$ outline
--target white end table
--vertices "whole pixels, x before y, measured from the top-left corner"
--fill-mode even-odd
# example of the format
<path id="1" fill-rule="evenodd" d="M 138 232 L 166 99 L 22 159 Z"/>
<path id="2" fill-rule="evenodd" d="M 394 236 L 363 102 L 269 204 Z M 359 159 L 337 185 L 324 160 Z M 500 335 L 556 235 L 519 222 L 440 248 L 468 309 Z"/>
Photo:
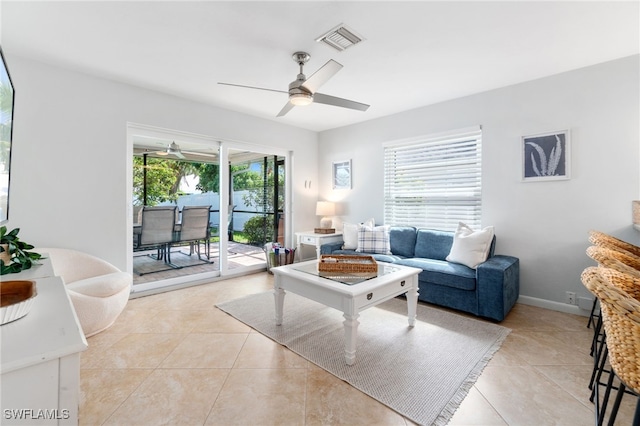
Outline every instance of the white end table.
<path id="1" fill-rule="evenodd" d="M 299 260 L 307 260 L 301 258 L 302 254 L 301 247 L 304 244 L 308 245 L 312 245 L 316 247 L 316 255 L 318 260 L 322 256 L 320 255 L 321 245 L 329 243 L 342 241 L 342 232 L 337 232 L 330 234 L 323 234 L 315 233 L 312 231 L 306 231 L 302 232 L 296 232 L 297 244 L 296 249 L 299 254 Z"/>

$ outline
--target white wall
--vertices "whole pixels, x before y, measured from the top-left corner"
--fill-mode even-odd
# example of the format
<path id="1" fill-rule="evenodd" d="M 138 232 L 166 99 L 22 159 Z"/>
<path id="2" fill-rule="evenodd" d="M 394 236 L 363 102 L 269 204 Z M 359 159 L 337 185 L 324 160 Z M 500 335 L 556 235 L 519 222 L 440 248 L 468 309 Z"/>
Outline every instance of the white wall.
<path id="1" fill-rule="evenodd" d="M 294 152 L 293 177 L 294 229 L 314 227 L 316 191 L 304 187 L 304 180 L 317 180 L 317 133 L 213 107 L 171 96 L 69 71 L 12 55 L 4 51 L 16 90 L 10 194 L 9 228 L 19 227 L 22 239 L 38 246 L 54 246 L 78 249 L 100 256 L 121 268 L 126 268 L 128 231 L 127 222 L 130 200 L 126 196 L 127 161 L 131 154 L 127 148 L 127 121 L 254 144 L 277 147 Z"/>
<path id="2" fill-rule="evenodd" d="M 566 291 L 576 292 L 578 296 L 591 297 L 579 280 L 581 271 L 592 262 L 585 256 L 588 229 L 598 229 L 638 244 L 640 234 L 632 228 L 631 201 L 640 197 L 639 103 L 639 55 L 414 110 L 368 122 L 320 133 L 319 138 L 320 199 L 342 200 L 342 221 L 360 221 L 373 216 L 378 224 L 383 222 L 383 199 L 382 146 L 384 142 L 447 131 L 479 124 L 483 126 L 483 226 L 495 225 L 498 253 L 518 256 L 521 262 L 521 293 L 528 302 L 555 305 L 544 301 L 564 303 Z M 521 163 L 520 136 L 567 129 L 571 130 L 572 176 L 569 181 L 520 182 Z M 353 190 L 331 190 L 331 162 L 353 158 Z"/>

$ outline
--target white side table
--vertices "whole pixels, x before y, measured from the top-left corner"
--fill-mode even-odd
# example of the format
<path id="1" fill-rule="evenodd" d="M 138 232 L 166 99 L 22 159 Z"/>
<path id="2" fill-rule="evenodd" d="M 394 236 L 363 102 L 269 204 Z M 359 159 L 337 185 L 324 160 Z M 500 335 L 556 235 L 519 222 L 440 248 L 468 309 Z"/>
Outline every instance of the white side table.
<path id="1" fill-rule="evenodd" d="M 299 254 L 301 261 L 306 259 L 302 259 L 302 255 L 301 246 L 304 244 L 308 245 L 312 245 L 316 247 L 316 253 L 318 260 L 320 257 L 321 245 L 329 243 L 342 241 L 342 232 L 337 232 L 330 234 L 323 234 L 315 233 L 312 231 L 306 231 L 302 232 L 296 232 L 297 243 L 297 247 L 296 249 Z"/>

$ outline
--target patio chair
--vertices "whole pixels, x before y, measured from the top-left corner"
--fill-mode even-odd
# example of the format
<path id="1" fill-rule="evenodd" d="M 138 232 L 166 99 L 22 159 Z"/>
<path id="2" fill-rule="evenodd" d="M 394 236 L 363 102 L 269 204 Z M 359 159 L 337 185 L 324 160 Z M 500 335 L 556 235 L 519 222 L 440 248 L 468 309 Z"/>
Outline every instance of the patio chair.
<path id="1" fill-rule="evenodd" d="M 233 230 L 232 231 L 233 217 L 233 213 L 235 209 L 236 205 L 229 205 L 228 208 L 227 227 L 229 235 L 230 234 L 232 234 Z M 212 233 L 212 236 L 220 236 L 220 225 L 218 224 L 212 224 L 211 226 L 216 228 L 216 232 Z M 231 238 L 228 240 L 232 240 Z"/>
<path id="2" fill-rule="evenodd" d="M 210 231 L 210 223 L 209 218 L 211 206 L 184 206 L 182 212 L 182 217 L 177 240 L 180 243 L 190 242 L 190 251 L 189 255 L 193 255 L 195 245 L 197 248 L 198 259 L 202 260 L 200 246 L 202 240 L 205 244 L 205 255 L 208 260 L 210 257 L 209 245 Z"/>
<path id="3" fill-rule="evenodd" d="M 177 268 L 177 266 L 171 264 L 170 253 L 168 249 L 174 240 L 174 236 L 176 221 L 175 222 L 177 206 L 145 206 L 142 211 L 142 222 L 139 233 L 134 233 L 134 251 L 153 249 L 157 249 L 157 260 L 163 260 L 172 267 Z"/>

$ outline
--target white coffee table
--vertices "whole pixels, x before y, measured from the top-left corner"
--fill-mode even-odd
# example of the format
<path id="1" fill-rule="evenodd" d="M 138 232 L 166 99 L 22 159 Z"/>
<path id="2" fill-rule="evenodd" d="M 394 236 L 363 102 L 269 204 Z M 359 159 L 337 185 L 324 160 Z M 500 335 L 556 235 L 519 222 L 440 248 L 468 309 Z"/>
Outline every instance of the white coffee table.
<path id="1" fill-rule="evenodd" d="M 378 275 L 374 278 L 349 278 L 346 274 L 340 279 L 330 279 L 320 276 L 317 269 L 318 261 L 314 260 L 271 268 L 275 278 L 274 289 L 276 320 L 276 325 L 283 325 L 283 307 L 286 290 L 343 312 L 345 336 L 345 357 L 347 365 L 353 365 L 355 361 L 357 331 L 359 312 L 402 294 L 406 293 L 408 312 L 408 326 L 413 327 L 415 323 L 418 295 L 418 274 L 421 269 L 378 262 Z M 354 284 L 348 282 L 364 280 Z"/>

